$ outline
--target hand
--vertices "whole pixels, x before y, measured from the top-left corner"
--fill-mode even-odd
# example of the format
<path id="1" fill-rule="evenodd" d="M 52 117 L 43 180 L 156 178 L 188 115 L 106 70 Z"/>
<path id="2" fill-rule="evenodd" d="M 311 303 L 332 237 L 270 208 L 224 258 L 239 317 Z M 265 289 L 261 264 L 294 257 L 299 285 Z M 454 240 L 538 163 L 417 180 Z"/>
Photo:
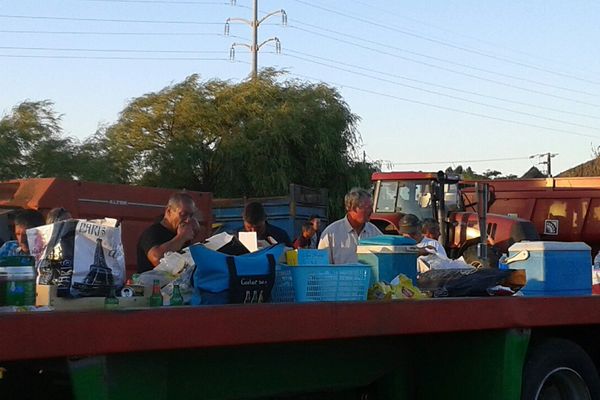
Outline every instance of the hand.
<path id="1" fill-rule="evenodd" d="M 195 233 L 194 224 L 191 219 L 187 221 L 182 221 L 179 225 L 177 229 L 177 236 L 178 236 L 186 241 L 186 242 L 191 240 L 195 237 Z M 197 221 L 196 222 L 196 227 L 197 225 L 199 230 L 199 227 Z"/>
<path id="2" fill-rule="evenodd" d="M 419 256 L 426 256 L 430 254 L 435 254 L 436 252 L 436 248 L 430 245 L 426 245 L 428 246 L 420 247 L 418 248 L 418 252 Z"/>

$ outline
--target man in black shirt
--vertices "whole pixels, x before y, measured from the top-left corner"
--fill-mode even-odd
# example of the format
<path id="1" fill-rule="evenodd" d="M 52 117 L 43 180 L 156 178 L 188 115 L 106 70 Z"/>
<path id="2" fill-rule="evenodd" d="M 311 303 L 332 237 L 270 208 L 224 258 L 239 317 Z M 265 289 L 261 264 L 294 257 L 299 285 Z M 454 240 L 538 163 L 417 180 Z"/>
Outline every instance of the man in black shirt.
<path id="1" fill-rule="evenodd" d="M 174 193 L 171 197 L 170 197 L 162 220 L 152 225 L 143 232 L 138 242 L 137 249 L 137 272 L 139 273 L 151 270 L 157 265 L 166 252 L 174 252 L 179 251 L 193 242 L 200 232 L 200 227 L 198 221 L 193 217 L 196 210 L 195 202 L 191 196 L 184 192 Z"/>

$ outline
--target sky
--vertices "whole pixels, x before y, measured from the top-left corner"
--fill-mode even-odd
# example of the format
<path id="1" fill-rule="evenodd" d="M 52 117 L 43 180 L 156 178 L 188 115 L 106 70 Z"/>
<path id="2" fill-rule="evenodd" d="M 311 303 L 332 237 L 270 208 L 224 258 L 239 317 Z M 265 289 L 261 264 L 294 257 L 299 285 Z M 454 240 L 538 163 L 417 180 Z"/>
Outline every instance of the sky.
<path id="1" fill-rule="evenodd" d="M 353 113 L 360 117 L 361 157 L 383 163 L 383 169 L 435 171 L 450 166 L 469 165 L 476 171 L 497 170 L 507 174 L 523 175 L 532 165 L 544 169 L 538 154 L 552 153 L 552 174 L 557 173 L 591 159 L 600 142 L 600 4 L 591 0 L 510 0 L 504 1 L 456 0 L 388 1 L 378 0 L 258 0 L 259 19 L 273 12 L 259 27 L 259 43 L 276 37 L 282 46 L 279 54 L 271 40 L 262 46 L 258 57 L 259 68 L 270 67 L 286 70 L 289 79 L 326 83 L 339 91 Z M 25 100 L 52 100 L 55 111 L 61 114 L 64 133 L 82 140 L 94 134 L 100 126 L 115 123 L 121 110 L 133 99 L 179 82 L 194 73 L 204 80 L 217 78 L 235 83 L 247 79 L 251 67 L 248 49 L 252 29 L 238 19 L 251 20 L 253 0 L 0 0 L 0 117 L 9 114 L 12 107 Z M 229 35 L 225 35 L 225 22 L 230 18 Z M 283 26 L 282 10 L 288 18 Z"/>

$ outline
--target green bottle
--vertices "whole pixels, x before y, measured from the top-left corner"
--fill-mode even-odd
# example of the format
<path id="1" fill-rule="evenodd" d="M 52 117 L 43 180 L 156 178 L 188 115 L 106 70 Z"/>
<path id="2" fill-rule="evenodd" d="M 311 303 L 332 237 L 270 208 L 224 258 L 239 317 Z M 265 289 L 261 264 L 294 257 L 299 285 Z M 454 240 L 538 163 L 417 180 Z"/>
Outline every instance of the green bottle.
<path id="1" fill-rule="evenodd" d="M 119 299 L 116 297 L 115 288 L 113 285 L 110 289 L 109 294 L 105 299 L 104 302 L 104 308 L 107 309 L 117 309 L 119 305 Z"/>
<path id="2" fill-rule="evenodd" d="M 150 297 L 149 298 L 149 306 L 152 307 L 159 307 L 163 306 L 163 299 L 160 288 L 160 284 L 159 280 L 154 280 L 153 283 L 152 293 Z"/>
<path id="3" fill-rule="evenodd" d="M 183 304 L 183 298 L 180 291 L 180 286 L 176 283 L 173 287 L 173 291 L 171 296 L 170 299 L 170 306 L 182 306 Z"/>

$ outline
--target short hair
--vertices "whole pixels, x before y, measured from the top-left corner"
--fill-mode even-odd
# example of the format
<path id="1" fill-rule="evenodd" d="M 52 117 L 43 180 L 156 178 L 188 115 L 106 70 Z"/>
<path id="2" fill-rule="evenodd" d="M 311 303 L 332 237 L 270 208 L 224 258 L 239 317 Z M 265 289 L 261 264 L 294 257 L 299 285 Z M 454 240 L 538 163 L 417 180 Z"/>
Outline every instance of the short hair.
<path id="1" fill-rule="evenodd" d="M 45 225 L 45 221 L 43 215 L 39 211 L 35 210 L 23 210 L 16 215 L 14 219 L 14 225 L 17 226 L 17 225 L 26 227 L 28 229 L 40 226 Z"/>
<path id="2" fill-rule="evenodd" d="M 360 206 L 361 203 L 368 199 L 371 199 L 371 194 L 367 190 L 360 188 L 353 188 L 346 194 L 344 199 L 346 211 L 350 211 Z"/>
<path id="3" fill-rule="evenodd" d="M 310 222 L 304 222 L 302 225 L 302 232 L 310 231 L 310 230 L 314 229 L 312 223 Z"/>
<path id="4" fill-rule="evenodd" d="M 440 231 L 440 227 L 438 221 L 432 218 L 426 218 L 425 220 L 424 218 L 422 225 L 422 229 L 423 233 L 428 233 L 434 231 Z"/>
<path id="5" fill-rule="evenodd" d="M 169 198 L 167 205 L 169 207 L 181 208 L 184 203 L 191 204 L 195 210 L 196 208 L 195 202 L 193 198 L 189 193 L 185 192 L 177 192 L 172 194 Z"/>
<path id="6" fill-rule="evenodd" d="M 316 214 L 312 214 L 308 219 L 308 221 L 311 221 L 315 219 L 321 219 L 321 217 L 320 216 Z"/>
<path id="7" fill-rule="evenodd" d="M 242 216 L 244 221 L 252 225 L 258 225 L 261 223 L 266 221 L 267 217 L 264 208 L 261 203 L 257 202 L 249 202 L 245 207 Z"/>
<path id="8" fill-rule="evenodd" d="M 399 234 L 406 234 L 411 235 L 420 232 L 422 228 L 422 223 L 416 215 L 412 214 L 406 214 L 400 219 L 399 226 Z"/>
<path id="9" fill-rule="evenodd" d="M 52 209 L 48 212 L 48 213 L 46 217 L 46 224 L 51 224 L 55 222 L 66 220 L 72 218 L 72 216 L 70 212 L 64 208 L 62 207 L 57 207 Z"/>

